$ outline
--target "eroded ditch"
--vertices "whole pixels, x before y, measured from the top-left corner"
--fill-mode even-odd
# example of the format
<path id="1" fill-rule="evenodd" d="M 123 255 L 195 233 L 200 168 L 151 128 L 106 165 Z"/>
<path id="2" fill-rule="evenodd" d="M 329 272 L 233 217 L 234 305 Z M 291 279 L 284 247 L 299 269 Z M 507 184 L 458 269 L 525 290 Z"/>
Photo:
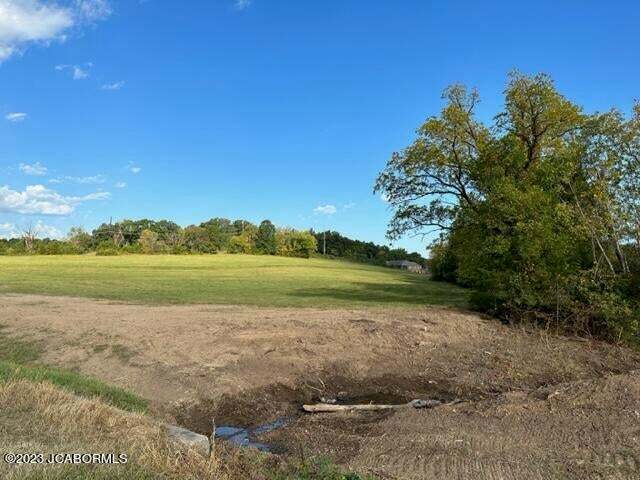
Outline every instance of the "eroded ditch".
<path id="1" fill-rule="evenodd" d="M 302 404 L 325 402 L 340 404 L 380 404 L 401 405 L 416 399 L 431 399 L 449 403 L 454 400 L 475 398 L 479 396 L 478 392 L 461 392 L 454 389 L 445 381 L 434 381 L 419 377 L 407 377 L 389 375 L 382 377 L 359 379 L 325 376 L 302 380 L 292 386 L 279 383 L 213 399 L 202 399 L 186 411 L 174 412 L 179 423 L 190 430 L 210 436 L 214 419 L 216 427 L 216 437 L 238 447 L 248 447 L 279 454 L 318 449 L 322 450 L 322 438 L 329 438 L 334 431 L 336 436 L 350 439 L 340 453 L 347 458 L 358 450 L 358 438 L 376 434 L 377 424 L 395 413 L 391 411 L 363 412 L 343 414 L 309 414 L 302 411 Z M 304 444 L 310 438 L 314 438 L 313 445 Z M 315 442 L 314 434 L 318 432 L 318 443 Z"/>

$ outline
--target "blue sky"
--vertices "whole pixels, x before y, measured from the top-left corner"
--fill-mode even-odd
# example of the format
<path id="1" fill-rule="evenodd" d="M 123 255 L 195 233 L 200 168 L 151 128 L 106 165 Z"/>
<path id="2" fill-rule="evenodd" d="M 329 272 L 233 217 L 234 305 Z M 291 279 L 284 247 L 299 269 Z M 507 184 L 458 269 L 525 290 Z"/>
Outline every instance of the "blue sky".
<path id="1" fill-rule="evenodd" d="M 55 234 L 77 224 L 89 229 L 110 218 L 169 218 L 185 225 L 217 216 L 258 221 L 267 217 L 280 226 L 338 230 L 350 236 L 382 243 L 390 213 L 385 203 L 371 192 L 374 179 L 392 152 L 406 146 L 423 120 L 441 109 L 440 93 L 450 83 L 461 82 L 478 89 L 482 100 L 478 114 L 489 121 L 501 107 L 506 74 L 512 69 L 550 73 L 563 93 L 590 111 L 617 107 L 626 112 L 640 95 L 640 4 L 630 1 L 540 1 L 533 3 L 504 1 L 338 0 L 311 2 L 287 0 L 191 0 L 185 3 L 165 0 L 0 0 L 0 236 L 15 234 L 25 223 L 39 224 L 42 232 Z M 406 237 L 396 244 L 423 252 L 427 241 Z"/>

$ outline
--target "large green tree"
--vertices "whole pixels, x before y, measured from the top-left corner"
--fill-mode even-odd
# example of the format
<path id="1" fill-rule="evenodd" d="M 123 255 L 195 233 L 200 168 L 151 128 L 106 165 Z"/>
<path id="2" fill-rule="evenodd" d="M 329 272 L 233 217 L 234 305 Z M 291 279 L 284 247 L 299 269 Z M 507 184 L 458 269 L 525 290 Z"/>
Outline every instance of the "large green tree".
<path id="1" fill-rule="evenodd" d="M 262 254 L 275 255 L 277 250 L 276 233 L 276 228 L 271 221 L 265 220 L 260 223 L 255 240 L 255 247 L 257 252 Z"/>
<path id="2" fill-rule="evenodd" d="M 443 93 L 446 103 L 440 115 L 428 119 L 419 129 L 417 139 L 402 152 L 395 153 L 377 180 L 375 190 L 383 195 L 395 211 L 387 233 L 394 239 L 408 232 L 440 231 L 440 241 L 433 251 L 439 274 L 476 288 L 476 303 L 510 319 L 529 317 L 579 324 L 602 329 L 612 335 L 637 335 L 638 305 L 630 292 L 635 281 L 630 252 L 638 250 L 638 179 L 640 144 L 640 109 L 636 106 L 631 120 L 614 110 L 601 114 L 589 114 L 559 94 L 550 78 L 544 75 L 528 76 L 513 72 L 506 87 L 504 108 L 488 126 L 475 118 L 479 95 L 456 84 Z"/>

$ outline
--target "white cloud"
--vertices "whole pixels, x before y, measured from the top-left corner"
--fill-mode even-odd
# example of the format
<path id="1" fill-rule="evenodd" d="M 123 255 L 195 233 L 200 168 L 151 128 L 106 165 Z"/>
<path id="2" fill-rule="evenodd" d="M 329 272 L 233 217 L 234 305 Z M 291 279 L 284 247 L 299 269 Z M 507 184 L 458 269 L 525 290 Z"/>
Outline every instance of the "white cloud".
<path id="1" fill-rule="evenodd" d="M 14 224 L 8 223 L 0 223 L 0 238 L 20 238 L 20 233 Z"/>
<path id="2" fill-rule="evenodd" d="M 81 66 L 79 65 L 56 65 L 55 68 L 58 71 L 70 70 L 73 80 L 83 80 L 89 77 L 88 67 L 89 68 L 93 66 L 92 62 L 87 62 Z"/>
<path id="3" fill-rule="evenodd" d="M 354 208 L 356 205 L 356 203 L 352 202 L 346 203 L 348 204 L 343 205 L 343 210 L 348 210 Z"/>
<path id="4" fill-rule="evenodd" d="M 31 229 L 36 237 L 55 239 L 59 239 L 63 237 L 62 232 L 53 226 L 44 224 L 41 220 L 39 220 L 35 225 L 31 224 Z M 22 235 L 22 229 L 11 223 L 2 223 L 0 226 L 0 238 L 20 238 Z"/>
<path id="5" fill-rule="evenodd" d="M 83 196 L 64 196 L 41 185 L 28 185 L 24 191 L 15 191 L 6 186 L 0 188 L 0 211 L 14 213 L 29 215 L 39 214 L 44 215 L 68 215 L 72 213 L 78 205 L 86 201 L 99 200 L 105 200 L 110 198 L 110 192 L 96 192 Z"/>
<path id="6" fill-rule="evenodd" d="M 88 22 L 93 22 L 104 19 L 111 15 L 112 9 L 108 1 L 106 0 L 75 0 L 75 3 L 77 14 Z"/>
<path id="7" fill-rule="evenodd" d="M 136 174 L 140 173 L 142 169 L 133 162 L 129 162 L 125 168 L 127 170 L 134 174 Z"/>
<path id="8" fill-rule="evenodd" d="M 40 163 L 41 162 L 37 162 L 33 164 L 29 164 L 19 163 L 19 170 L 26 175 L 37 176 L 42 176 L 47 174 L 47 168 Z"/>
<path id="9" fill-rule="evenodd" d="M 63 237 L 63 233 L 59 230 L 56 227 L 44 224 L 41 220 L 39 220 L 34 227 L 35 235 L 42 238 L 59 239 Z"/>
<path id="10" fill-rule="evenodd" d="M 73 79 L 75 80 L 86 79 L 89 75 L 89 73 L 81 68 L 77 66 L 73 66 Z"/>
<path id="11" fill-rule="evenodd" d="M 236 9 L 241 10 L 243 10 L 247 8 L 251 5 L 252 1 L 253 0 L 235 0 L 235 5 Z"/>
<path id="12" fill-rule="evenodd" d="M 14 55 L 22 53 L 29 46 L 34 44 L 47 45 L 54 41 L 63 42 L 67 37 L 67 33 L 73 28 L 92 23 L 105 18 L 110 15 L 111 9 L 107 0 L 67 0 L 63 2 L 56 2 L 41 0 L 0 0 L 0 63 Z"/>
<path id="13" fill-rule="evenodd" d="M 103 84 L 101 88 L 103 90 L 112 91 L 116 90 L 120 90 L 125 84 L 125 81 L 120 81 L 108 84 Z"/>
<path id="14" fill-rule="evenodd" d="M 317 207 L 313 210 L 315 214 L 331 215 L 335 214 L 337 211 L 336 207 L 333 205 L 327 204 L 329 205 L 321 205 Z"/>
<path id="15" fill-rule="evenodd" d="M 98 175 L 81 177 L 75 176 L 67 176 L 57 177 L 49 180 L 50 183 L 55 184 L 69 183 L 84 184 L 101 184 L 106 182 L 107 178 L 105 175 L 99 174 Z"/>
<path id="16" fill-rule="evenodd" d="M 5 115 L 5 119 L 11 122 L 15 123 L 24 121 L 28 116 L 26 113 L 20 112 L 12 112 Z"/>
<path id="17" fill-rule="evenodd" d="M 127 183 L 122 181 L 117 181 L 114 186 L 117 188 L 125 188 L 127 185 Z"/>

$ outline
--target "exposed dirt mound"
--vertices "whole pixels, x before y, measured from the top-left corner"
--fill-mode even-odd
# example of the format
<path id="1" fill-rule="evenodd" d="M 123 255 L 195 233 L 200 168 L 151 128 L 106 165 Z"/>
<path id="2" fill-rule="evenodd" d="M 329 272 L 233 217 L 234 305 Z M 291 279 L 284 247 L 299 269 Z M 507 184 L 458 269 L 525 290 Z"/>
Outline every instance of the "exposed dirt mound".
<path id="1" fill-rule="evenodd" d="M 79 299 L 0 295 L 1 323 L 14 333 L 36 335 L 46 346 L 45 362 L 71 367 L 135 391 L 152 400 L 158 412 L 200 432 L 209 430 L 212 416 L 218 425 L 254 426 L 281 416 L 294 416 L 297 420 L 260 438 L 294 454 L 302 450 L 328 454 L 340 462 L 388 478 L 638 478 L 638 383 L 639 353 L 599 342 L 557 337 L 537 330 L 514 329 L 474 314 L 445 309 L 395 310 L 276 309 L 214 306 L 143 306 Z M 373 401 L 400 403 L 416 398 L 463 399 L 462 404 L 423 411 L 404 410 L 393 413 L 300 415 L 300 404 L 322 398 L 341 398 L 355 403 Z"/>

